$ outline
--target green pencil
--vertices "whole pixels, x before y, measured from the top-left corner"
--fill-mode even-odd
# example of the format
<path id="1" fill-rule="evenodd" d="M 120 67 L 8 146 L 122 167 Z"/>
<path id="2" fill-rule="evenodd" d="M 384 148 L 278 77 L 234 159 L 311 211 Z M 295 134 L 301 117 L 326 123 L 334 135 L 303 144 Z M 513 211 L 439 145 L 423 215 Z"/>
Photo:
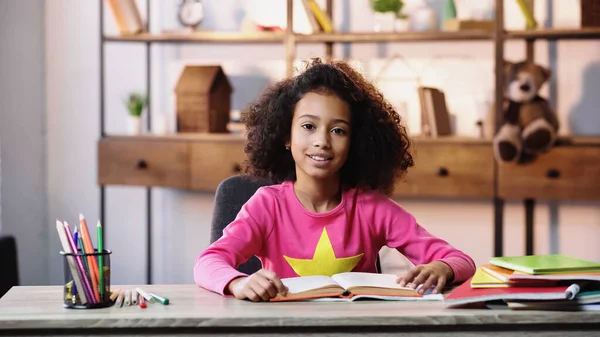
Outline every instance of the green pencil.
<path id="1" fill-rule="evenodd" d="M 103 242 L 102 227 L 99 220 L 98 219 L 97 226 L 97 238 L 98 252 L 100 255 L 98 256 L 99 280 L 99 292 L 101 301 L 105 300 L 104 299 L 104 279 L 103 256 L 102 254 L 103 250 Z"/>

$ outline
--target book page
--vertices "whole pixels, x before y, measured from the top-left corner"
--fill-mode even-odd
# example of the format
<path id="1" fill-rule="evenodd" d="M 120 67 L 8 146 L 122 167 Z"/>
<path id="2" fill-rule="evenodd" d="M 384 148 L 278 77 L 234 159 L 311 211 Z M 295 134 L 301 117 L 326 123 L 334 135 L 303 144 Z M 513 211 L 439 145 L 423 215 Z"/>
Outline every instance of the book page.
<path id="1" fill-rule="evenodd" d="M 300 277 L 286 278 L 282 279 L 283 284 L 289 289 L 288 292 L 293 294 L 321 288 L 335 286 L 340 287 L 332 278 L 325 276 L 306 276 Z"/>
<path id="2" fill-rule="evenodd" d="M 396 281 L 398 275 L 388 274 L 367 273 L 355 272 L 350 272 L 346 273 L 342 273 L 331 276 L 333 277 L 331 278 L 344 288 L 348 289 L 352 287 L 376 287 L 380 288 L 403 289 L 410 289 L 407 287 L 401 287 Z"/>

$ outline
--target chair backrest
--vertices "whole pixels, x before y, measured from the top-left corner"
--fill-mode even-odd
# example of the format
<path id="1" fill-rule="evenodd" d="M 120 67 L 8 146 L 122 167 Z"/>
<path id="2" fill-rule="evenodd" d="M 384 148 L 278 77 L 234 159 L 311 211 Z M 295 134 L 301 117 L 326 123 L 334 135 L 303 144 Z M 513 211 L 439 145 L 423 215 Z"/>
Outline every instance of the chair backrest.
<path id="1" fill-rule="evenodd" d="M 218 186 L 215 195 L 210 242 L 214 242 L 222 236 L 223 230 L 227 225 L 233 221 L 243 206 L 257 190 L 260 186 L 266 186 L 272 183 L 267 180 L 261 180 L 259 181 L 239 175 L 225 178 Z M 240 265 L 237 269 L 241 272 L 248 274 L 252 274 L 262 268 L 261 262 L 253 255 L 248 261 Z"/>
<path id="2" fill-rule="evenodd" d="M 0 270 L 2 271 L 2 275 L 0 278 L 0 297 L 2 297 L 11 287 L 19 285 L 19 277 L 17 259 L 17 254 L 16 239 L 12 236 L 4 235 L 0 235 Z"/>
<path id="3" fill-rule="evenodd" d="M 240 175 L 225 178 L 218 186 L 216 190 L 215 195 L 210 241 L 211 243 L 216 241 L 222 236 L 223 230 L 226 226 L 234 220 L 244 204 L 252 197 L 259 187 L 273 184 L 268 180 L 256 180 Z M 237 270 L 247 274 L 252 274 L 262 268 L 261 262 L 253 255 L 248 261 L 238 266 Z M 381 272 L 379 256 L 376 261 L 377 267 L 377 271 Z"/>

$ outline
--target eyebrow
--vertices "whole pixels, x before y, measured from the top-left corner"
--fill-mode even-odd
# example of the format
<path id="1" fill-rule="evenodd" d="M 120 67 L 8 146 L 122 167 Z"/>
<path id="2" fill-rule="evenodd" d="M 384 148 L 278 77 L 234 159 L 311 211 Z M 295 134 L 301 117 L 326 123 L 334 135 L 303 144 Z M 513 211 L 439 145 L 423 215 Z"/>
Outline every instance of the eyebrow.
<path id="1" fill-rule="evenodd" d="M 298 117 L 299 118 L 307 118 L 320 119 L 319 117 L 314 115 L 309 114 L 305 114 Z M 334 122 L 343 123 L 349 126 L 350 126 L 350 123 L 347 121 L 343 119 L 334 119 Z"/>

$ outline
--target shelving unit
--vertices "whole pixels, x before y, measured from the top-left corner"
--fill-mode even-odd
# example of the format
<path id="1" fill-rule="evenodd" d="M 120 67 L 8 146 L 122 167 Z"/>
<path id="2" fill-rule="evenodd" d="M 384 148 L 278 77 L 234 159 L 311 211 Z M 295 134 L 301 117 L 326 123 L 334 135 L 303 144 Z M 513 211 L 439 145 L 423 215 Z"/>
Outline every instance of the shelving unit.
<path id="1" fill-rule="evenodd" d="M 292 0 L 288 0 L 286 32 L 208 32 L 155 34 L 149 33 L 128 36 L 116 35 L 105 35 L 103 27 L 104 7 L 100 0 L 100 129 L 98 182 L 100 186 L 100 218 L 107 229 L 111 228 L 105 221 L 105 185 L 146 186 L 147 212 L 147 246 L 151 246 L 152 231 L 151 202 L 153 185 L 190 190 L 214 191 L 218 182 L 229 175 L 237 173 L 244 156 L 243 151 L 244 136 L 240 134 L 179 134 L 163 136 L 144 135 L 135 137 L 106 135 L 104 117 L 104 44 L 109 43 L 140 43 L 146 45 L 147 78 L 151 78 L 151 60 L 150 45 L 155 44 L 278 44 L 283 46 L 287 77 L 292 76 L 297 44 L 323 43 L 325 47 L 325 60 L 333 58 L 333 43 L 350 43 L 458 41 L 490 41 L 494 46 L 495 78 L 495 112 L 502 111 L 504 43 L 509 40 L 521 40 L 525 42 L 527 59 L 534 60 L 534 44 L 536 40 L 600 39 L 600 28 L 572 29 L 549 29 L 506 31 L 503 26 L 504 9 L 502 0 L 495 0 L 497 25 L 494 31 L 428 32 L 350 32 L 318 33 L 310 35 L 296 34 L 292 31 Z M 503 256 L 503 223 L 504 203 L 507 198 L 523 199 L 525 207 L 526 254 L 533 254 L 533 212 L 536 198 L 582 200 L 595 200 L 600 198 L 600 137 L 571 137 L 561 140 L 561 145 L 531 165 L 498 165 L 494 159 L 490 140 L 455 137 L 445 137 L 434 139 L 416 137 L 415 142 L 418 148 L 417 161 L 419 165 L 409 172 L 407 180 L 399 183 L 395 196 L 425 198 L 464 198 L 493 200 L 494 209 L 494 255 Z M 152 254 L 147 249 L 147 282 L 152 283 Z M 332 18 L 333 7 L 332 0 L 326 0 L 326 11 Z M 147 127 L 151 129 L 151 105 L 149 101 Z M 146 0 L 146 18 L 150 17 L 150 1 Z M 151 94 L 151 83 L 148 79 L 146 93 Z M 496 127 L 501 122 L 496 112 Z M 577 156 L 572 155 L 577 147 Z M 587 168 L 583 173 L 582 164 Z M 173 163 L 165 167 L 165 162 Z"/>

